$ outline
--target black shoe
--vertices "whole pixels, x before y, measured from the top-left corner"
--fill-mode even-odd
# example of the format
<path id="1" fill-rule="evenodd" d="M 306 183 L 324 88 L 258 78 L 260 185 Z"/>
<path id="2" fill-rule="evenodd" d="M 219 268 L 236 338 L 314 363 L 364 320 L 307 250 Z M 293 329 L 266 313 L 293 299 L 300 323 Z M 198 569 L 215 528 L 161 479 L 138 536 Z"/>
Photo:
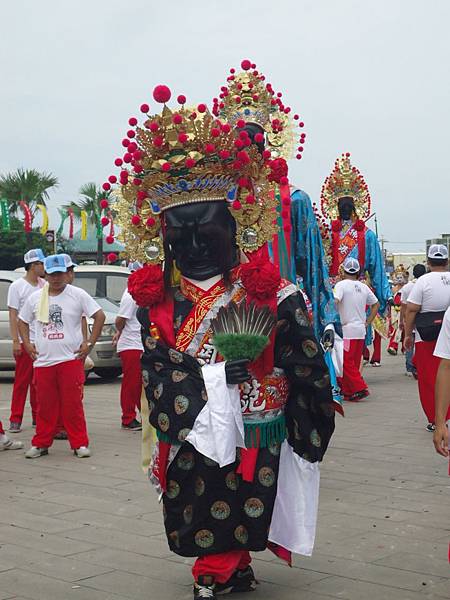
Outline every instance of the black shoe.
<path id="1" fill-rule="evenodd" d="M 229 580 L 223 584 L 216 584 L 216 592 L 217 596 L 232 593 L 243 593 L 253 591 L 256 589 L 257 582 L 251 565 L 246 568 L 247 569 L 235 571 Z"/>
<path id="2" fill-rule="evenodd" d="M 142 425 L 137 419 L 133 419 L 130 423 L 126 424 L 122 424 L 122 428 L 125 429 L 133 431 L 138 431 L 142 430 Z"/>
<path id="3" fill-rule="evenodd" d="M 206 575 L 202 576 L 199 576 L 197 582 L 195 582 L 193 590 L 194 594 L 194 600 L 215 600 L 216 596 L 215 592 L 216 586 L 214 582 L 214 577 Z"/>
<path id="4" fill-rule="evenodd" d="M 436 431 L 435 430 L 435 424 L 433 423 L 428 423 L 428 425 L 426 427 L 427 431 L 432 432 Z"/>

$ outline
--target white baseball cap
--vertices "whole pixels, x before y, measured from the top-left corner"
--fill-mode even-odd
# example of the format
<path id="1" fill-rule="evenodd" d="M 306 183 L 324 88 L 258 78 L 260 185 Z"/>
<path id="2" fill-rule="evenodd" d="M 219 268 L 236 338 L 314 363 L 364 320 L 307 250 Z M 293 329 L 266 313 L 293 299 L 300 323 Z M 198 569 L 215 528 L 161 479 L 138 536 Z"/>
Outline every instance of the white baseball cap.
<path id="1" fill-rule="evenodd" d="M 70 268 L 73 267 L 78 266 L 77 264 L 73 262 L 70 256 L 71 255 L 65 254 L 64 253 L 60 255 L 63 257 L 65 264 L 66 268 Z"/>
<path id="2" fill-rule="evenodd" d="M 359 272 L 360 270 L 360 265 L 358 260 L 354 258 L 348 257 L 344 262 L 343 267 L 345 272 L 349 273 L 350 274 L 355 274 Z"/>
<path id="3" fill-rule="evenodd" d="M 448 247 L 442 244 L 433 244 L 429 247 L 428 254 L 428 258 L 433 259 L 448 259 Z"/>
<path id="4" fill-rule="evenodd" d="M 24 256 L 24 262 L 25 264 L 29 264 L 35 262 L 40 262 L 44 263 L 45 257 L 44 253 L 43 252 L 40 248 L 35 248 L 37 249 L 32 249 L 27 252 Z"/>

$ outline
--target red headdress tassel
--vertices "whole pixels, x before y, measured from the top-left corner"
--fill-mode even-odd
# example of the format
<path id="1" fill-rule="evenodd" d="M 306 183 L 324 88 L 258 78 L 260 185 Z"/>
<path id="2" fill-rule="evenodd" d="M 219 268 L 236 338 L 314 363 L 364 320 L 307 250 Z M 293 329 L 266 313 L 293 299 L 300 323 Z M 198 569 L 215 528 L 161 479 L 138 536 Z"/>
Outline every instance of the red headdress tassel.
<path id="1" fill-rule="evenodd" d="M 241 277 L 242 283 L 247 293 L 246 301 L 248 305 L 253 301 L 258 307 L 267 306 L 275 315 L 277 311 L 277 294 L 281 281 L 279 270 L 269 259 L 267 243 L 258 250 L 247 254 L 249 262 L 241 265 Z M 274 365 L 274 346 L 275 334 L 273 331 L 270 342 L 262 354 L 252 365 L 252 371 L 259 380 L 272 372 Z"/>
<path id="2" fill-rule="evenodd" d="M 69 222 L 69 239 L 73 239 L 74 233 L 74 214 L 73 209 L 69 208 L 67 212 L 68 212 Z"/>
<path id="3" fill-rule="evenodd" d="M 332 231 L 331 236 L 331 256 L 332 260 L 329 272 L 330 276 L 336 276 L 338 275 L 340 263 L 339 262 L 339 254 L 340 232 L 342 227 L 342 223 L 340 219 L 337 219 L 332 221 L 331 227 Z"/>
<path id="4" fill-rule="evenodd" d="M 24 231 L 28 233 L 32 231 L 32 214 L 30 209 L 28 205 L 25 201 L 20 201 L 19 204 L 23 212 L 24 216 Z"/>

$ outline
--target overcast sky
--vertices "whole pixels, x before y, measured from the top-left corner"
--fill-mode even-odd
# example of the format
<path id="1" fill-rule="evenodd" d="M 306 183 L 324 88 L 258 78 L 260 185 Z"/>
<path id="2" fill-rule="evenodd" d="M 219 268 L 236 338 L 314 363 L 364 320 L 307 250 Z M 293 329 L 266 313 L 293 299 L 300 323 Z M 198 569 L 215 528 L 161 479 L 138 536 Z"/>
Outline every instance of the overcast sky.
<path id="1" fill-rule="evenodd" d="M 389 242 L 387 248 L 404 251 L 424 249 L 424 239 L 450 231 L 450 178 L 448 142 L 450 135 L 450 38 L 448 31 L 450 4 L 447 0 L 312 0 L 182 0 L 80 0 L 69 2 L 65 0 L 3 0 L 1 7 L 2 31 L 0 38 L 1 83 L 0 104 L 1 173 L 21 167 L 53 172 L 61 183 L 51 200 L 51 226 L 58 227 L 55 206 L 76 199 L 79 186 L 92 180 L 100 184 L 113 171 L 113 159 L 121 152 L 121 141 L 129 116 L 139 115 L 138 107 L 145 101 L 155 107 L 150 94 L 157 83 L 167 83 L 175 94 L 184 93 L 191 102 L 210 101 L 224 82 L 230 66 L 238 67 L 243 58 L 251 58 L 304 121 L 307 138 L 303 159 L 291 164 L 291 180 L 317 200 L 323 182 L 341 151 L 351 151 L 353 161 L 367 179 L 380 232 Z"/>

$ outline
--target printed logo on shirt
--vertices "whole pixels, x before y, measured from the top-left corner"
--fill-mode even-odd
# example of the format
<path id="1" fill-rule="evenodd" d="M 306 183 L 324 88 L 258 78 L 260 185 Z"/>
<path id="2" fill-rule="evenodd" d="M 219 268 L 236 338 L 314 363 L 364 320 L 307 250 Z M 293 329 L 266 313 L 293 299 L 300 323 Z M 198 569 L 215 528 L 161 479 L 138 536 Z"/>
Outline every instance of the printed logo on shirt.
<path id="1" fill-rule="evenodd" d="M 44 339 L 46 336 L 50 340 L 56 340 L 64 339 L 64 334 L 62 330 L 64 329 L 64 325 L 62 317 L 62 307 L 57 304 L 52 304 L 49 308 L 49 322 L 43 329 L 43 333 Z"/>
<path id="2" fill-rule="evenodd" d="M 450 280 L 446 274 L 442 274 L 444 275 L 441 275 L 441 280 L 444 285 L 450 285 Z"/>
<path id="3" fill-rule="evenodd" d="M 354 288 L 355 292 L 360 293 L 362 293 L 362 291 L 360 287 L 356 284 L 355 284 Z"/>

